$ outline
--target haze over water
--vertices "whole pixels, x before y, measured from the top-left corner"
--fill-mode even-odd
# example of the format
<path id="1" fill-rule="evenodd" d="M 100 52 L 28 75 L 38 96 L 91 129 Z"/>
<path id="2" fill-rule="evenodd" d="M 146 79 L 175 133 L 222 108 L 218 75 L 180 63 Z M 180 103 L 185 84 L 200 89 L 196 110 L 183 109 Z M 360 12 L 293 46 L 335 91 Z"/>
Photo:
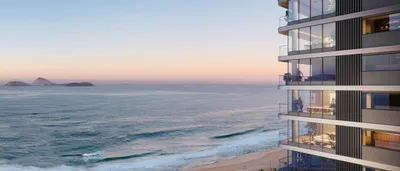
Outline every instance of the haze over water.
<path id="1" fill-rule="evenodd" d="M 277 90 L 276 85 L 103 85 L 92 87 L 62 87 L 40 86 L 22 87 L 0 87 L 0 170 L 101 170 L 174 170 L 201 164 L 209 163 L 221 158 L 228 158 L 277 146 L 278 131 L 284 127 L 284 122 L 279 120 L 277 116 L 279 103 L 285 101 L 285 92 Z"/>

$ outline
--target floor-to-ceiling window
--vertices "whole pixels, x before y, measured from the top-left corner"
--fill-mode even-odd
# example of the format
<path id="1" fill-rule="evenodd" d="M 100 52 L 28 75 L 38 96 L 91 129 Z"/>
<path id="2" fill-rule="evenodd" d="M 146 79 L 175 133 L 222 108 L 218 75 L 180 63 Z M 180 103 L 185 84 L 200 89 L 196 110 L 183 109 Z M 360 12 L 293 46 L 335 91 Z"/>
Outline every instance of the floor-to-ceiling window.
<path id="1" fill-rule="evenodd" d="M 334 14 L 336 11 L 336 1 L 334 0 L 290 0 L 288 6 L 288 14 L 289 22 L 298 21 L 296 20 L 313 19 L 318 19 L 324 17 L 328 17 L 335 16 L 331 14 Z"/>
<path id="2" fill-rule="evenodd" d="M 323 13 L 324 15 L 329 14 L 335 13 L 336 11 L 336 0 L 322 0 L 323 2 Z"/>
<path id="3" fill-rule="evenodd" d="M 314 52 L 331 51 L 336 49 L 336 23 L 327 23 L 329 24 L 318 25 L 291 30 L 289 30 L 288 35 L 288 49 L 289 55 L 299 53 L 307 53 Z"/>
<path id="4" fill-rule="evenodd" d="M 311 7 L 310 0 L 299 0 L 300 3 L 298 4 L 300 5 L 299 8 L 299 18 L 300 20 L 309 18 L 310 16 L 310 9 Z"/>
<path id="5" fill-rule="evenodd" d="M 315 25 L 317 26 L 312 26 L 311 29 L 311 49 L 313 50 L 318 49 L 322 49 L 322 36 L 323 38 L 322 31 L 322 25 Z"/>
<path id="6" fill-rule="evenodd" d="M 306 51 L 311 49 L 311 44 L 310 27 L 307 27 L 299 29 L 299 51 Z"/>
<path id="7" fill-rule="evenodd" d="M 336 79 L 336 57 L 326 57 L 324 58 L 323 59 L 323 67 L 324 81 L 335 81 Z"/>
<path id="8" fill-rule="evenodd" d="M 325 51 L 325 49 L 330 50 L 335 50 L 333 49 L 336 45 L 336 24 L 334 23 L 330 23 L 328 24 L 324 24 L 323 27 L 323 45 Z"/>
<path id="9" fill-rule="evenodd" d="M 296 60 L 288 60 L 288 67 L 287 72 L 289 73 L 285 75 L 284 79 L 285 85 L 299 85 L 297 84 L 306 85 L 312 84 L 315 85 L 319 85 L 326 84 L 331 85 L 335 83 L 336 77 L 336 57 L 325 57 L 323 58 L 316 58 Z"/>
<path id="10" fill-rule="evenodd" d="M 323 9 L 322 11 L 323 5 L 322 0 L 311 0 L 311 17 L 321 16 L 323 13 Z"/>
<path id="11" fill-rule="evenodd" d="M 312 58 L 311 61 L 311 81 L 315 82 L 317 81 L 322 83 L 323 79 L 323 58 Z"/>

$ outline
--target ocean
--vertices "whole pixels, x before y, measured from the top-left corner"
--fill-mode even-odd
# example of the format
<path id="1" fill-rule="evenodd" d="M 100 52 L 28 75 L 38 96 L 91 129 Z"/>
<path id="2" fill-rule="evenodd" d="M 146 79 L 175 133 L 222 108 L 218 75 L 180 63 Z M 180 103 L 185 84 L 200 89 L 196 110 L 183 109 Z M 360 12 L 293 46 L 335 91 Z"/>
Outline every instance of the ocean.
<path id="1" fill-rule="evenodd" d="M 70 87 L 48 86 L 13 87 L 0 87 L 0 171 L 137 171 L 171 171 L 211 163 L 219 159 L 224 159 L 272 148 L 277 146 L 278 140 L 278 132 L 285 128 L 285 122 L 278 119 L 277 114 L 279 110 L 278 104 L 286 100 L 285 92 L 277 90 L 277 85 L 99 85 L 94 87 Z"/>

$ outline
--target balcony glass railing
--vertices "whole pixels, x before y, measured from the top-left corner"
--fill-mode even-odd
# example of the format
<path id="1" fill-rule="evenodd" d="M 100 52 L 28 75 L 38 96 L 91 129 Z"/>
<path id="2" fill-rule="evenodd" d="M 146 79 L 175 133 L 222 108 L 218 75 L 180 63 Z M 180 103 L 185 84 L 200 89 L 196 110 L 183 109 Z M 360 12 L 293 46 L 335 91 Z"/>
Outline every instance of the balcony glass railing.
<path id="1" fill-rule="evenodd" d="M 289 17 L 287 16 L 281 16 L 279 19 L 279 27 L 287 26 L 289 21 Z"/>
<path id="2" fill-rule="evenodd" d="M 279 103 L 279 113 L 282 114 L 288 114 L 288 104 L 284 103 Z"/>
<path id="3" fill-rule="evenodd" d="M 279 48 L 279 56 L 288 56 L 288 46 L 286 45 L 281 45 Z"/>
<path id="4" fill-rule="evenodd" d="M 323 124 L 314 123 L 306 122 L 298 122 L 298 127 L 292 128 L 287 129 L 291 131 L 283 131 L 279 132 L 279 144 L 286 145 L 295 146 L 303 148 L 326 152 L 331 153 L 336 153 L 336 134 L 335 125 Z"/>
<path id="5" fill-rule="evenodd" d="M 311 90 L 313 91 L 305 90 L 288 90 L 288 97 L 287 106 L 281 105 L 280 106 L 280 114 L 287 114 L 289 115 L 300 116 L 318 118 L 332 119 L 336 119 L 336 92 L 328 90 L 323 91 L 321 90 Z M 285 110 L 285 107 L 287 107 L 288 112 L 284 112 L 281 110 Z"/>
<path id="6" fill-rule="evenodd" d="M 288 157 L 283 158 L 279 160 L 279 167 L 280 165 L 279 171 L 301 171 L 305 170 L 320 171 L 336 171 L 336 161 L 332 159 L 325 158 L 318 156 L 311 155 L 299 152 L 291 151 L 289 151 L 289 153 Z"/>

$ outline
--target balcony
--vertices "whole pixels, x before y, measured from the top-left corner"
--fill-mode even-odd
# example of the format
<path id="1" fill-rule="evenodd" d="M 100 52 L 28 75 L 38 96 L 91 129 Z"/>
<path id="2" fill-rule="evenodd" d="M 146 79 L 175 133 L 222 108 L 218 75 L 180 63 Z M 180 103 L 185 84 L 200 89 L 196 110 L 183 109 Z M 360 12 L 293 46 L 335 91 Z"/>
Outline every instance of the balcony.
<path id="1" fill-rule="evenodd" d="M 302 76 L 292 75 L 289 73 L 284 74 L 286 75 L 279 75 L 279 86 L 285 86 L 296 85 L 294 86 L 301 85 L 335 85 L 336 83 L 336 76 L 334 75 L 326 75 L 306 76 Z"/>
<path id="2" fill-rule="evenodd" d="M 327 90 L 324 91 L 320 90 L 288 90 L 288 102 L 279 104 L 279 111 L 281 115 L 288 115 L 308 117 L 319 118 L 332 119 L 336 120 L 336 92 Z"/>
<path id="3" fill-rule="evenodd" d="M 309 170 L 332 171 L 336 171 L 336 161 L 331 159 L 321 157 L 293 151 L 289 151 L 289 153 L 288 157 L 286 157 L 279 159 L 279 171 L 292 171 Z"/>
<path id="4" fill-rule="evenodd" d="M 310 128 L 310 130 L 301 130 L 303 129 L 296 130 L 282 131 L 279 132 L 279 145 L 287 145 L 292 146 L 319 151 L 335 154 L 336 152 L 336 133 L 333 129 L 337 128 L 333 125 L 324 124 L 310 123 L 306 123 L 310 127 L 315 126 L 314 128 Z M 328 131 L 322 131 L 323 127 Z"/>

